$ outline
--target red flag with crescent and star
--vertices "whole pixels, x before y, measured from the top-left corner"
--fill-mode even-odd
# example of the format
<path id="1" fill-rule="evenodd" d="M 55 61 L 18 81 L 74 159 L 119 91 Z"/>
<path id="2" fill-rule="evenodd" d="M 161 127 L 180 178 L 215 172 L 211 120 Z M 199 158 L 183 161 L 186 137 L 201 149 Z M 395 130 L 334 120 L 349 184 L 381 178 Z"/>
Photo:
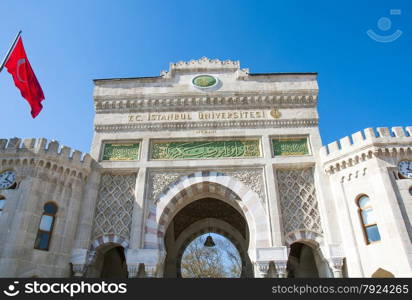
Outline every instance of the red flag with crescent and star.
<path id="1" fill-rule="evenodd" d="M 21 94 L 28 102 L 31 108 L 31 114 L 34 119 L 39 113 L 42 109 L 42 105 L 41 103 L 44 99 L 44 95 L 41 87 L 32 69 L 26 54 L 23 44 L 21 36 L 18 39 L 16 44 L 10 55 L 4 65 L 12 76 L 16 87 L 20 90 Z"/>

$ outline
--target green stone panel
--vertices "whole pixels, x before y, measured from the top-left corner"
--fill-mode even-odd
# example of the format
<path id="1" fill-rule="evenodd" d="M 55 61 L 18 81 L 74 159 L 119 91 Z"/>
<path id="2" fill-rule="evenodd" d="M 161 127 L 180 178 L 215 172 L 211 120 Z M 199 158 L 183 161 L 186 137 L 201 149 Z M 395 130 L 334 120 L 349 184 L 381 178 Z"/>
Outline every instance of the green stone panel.
<path id="1" fill-rule="evenodd" d="M 308 155 L 309 153 L 307 138 L 298 138 L 296 139 L 272 139 L 273 149 L 275 157 L 276 156 L 301 155 Z"/>
<path id="2" fill-rule="evenodd" d="M 169 159 L 205 159 L 218 158 L 257 157 L 261 156 L 259 142 L 258 140 L 236 141 L 230 140 L 228 141 L 203 141 L 181 142 L 157 142 L 153 143 L 151 157 L 153 159 L 160 159 L 164 160 Z"/>
<path id="3" fill-rule="evenodd" d="M 104 145 L 104 152 L 102 158 L 102 160 L 116 161 L 123 160 L 138 160 L 139 158 L 139 151 L 140 143 L 126 144 L 110 144 L 108 143 Z"/>

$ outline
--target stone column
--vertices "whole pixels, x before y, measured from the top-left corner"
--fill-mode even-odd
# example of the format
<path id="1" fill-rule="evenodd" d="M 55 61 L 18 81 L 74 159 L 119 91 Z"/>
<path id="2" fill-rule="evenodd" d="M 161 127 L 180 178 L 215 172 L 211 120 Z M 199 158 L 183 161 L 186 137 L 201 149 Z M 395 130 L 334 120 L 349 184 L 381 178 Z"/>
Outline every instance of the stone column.
<path id="1" fill-rule="evenodd" d="M 278 278 L 286 278 L 287 276 L 287 261 L 283 260 L 277 260 L 279 261 L 274 261 L 275 269 L 276 269 L 276 273 Z"/>
<path id="2" fill-rule="evenodd" d="M 280 246 L 283 244 L 282 219 L 283 218 L 277 191 L 277 179 L 275 175 L 275 168 L 271 162 L 272 156 L 272 150 L 271 139 L 269 135 L 263 135 L 262 138 L 262 146 L 264 154 L 264 157 L 269 158 L 266 165 L 264 169 L 266 181 L 265 185 L 267 189 L 267 208 L 269 219 L 269 224 L 271 232 L 271 246 Z"/>
<path id="3" fill-rule="evenodd" d="M 130 249 L 138 249 L 143 246 L 144 232 L 144 213 L 145 207 L 144 200 L 144 196 L 146 188 L 145 186 L 146 176 L 146 168 L 140 168 L 137 176 L 135 190 L 135 200 L 133 204 L 133 209 L 131 230 L 130 235 Z"/>
<path id="4" fill-rule="evenodd" d="M 128 278 L 136 278 L 138 274 L 139 268 L 139 263 L 131 263 L 129 264 L 128 262 L 127 266 L 128 274 Z"/>
<path id="5" fill-rule="evenodd" d="M 268 273 L 269 266 L 269 262 L 273 261 L 278 275 L 280 278 L 286 277 L 286 268 L 288 257 L 288 250 L 286 246 L 277 246 L 279 247 L 259 248 L 257 249 L 256 254 L 257 260 L 256 265 L 262 265 L 258 269 L 263 270 L 259 272 L 259 275 L 262 275 L 262 273 L 267 267 L 266 274 Z"/>
<path id="6" fill-rule="evenodd" d="M 269 266 L 269 262 L 256 262 L 255 265 L 255 278 L 265 278 L 268 276 Z"/>
<path id="7" fill-rule="evenodd" d="M 72 267 L 74 275 L 72 276 L 77 277 L 84 277 L 86 269 L 86 264 L 72 264 Z"/>
<path id="8" fill-rule="evenodd" d="M 74 274 L 74 277 L 83 277 L 85 273 L 86 269 L 87 257 L 88 253 L 87 249 L 73 249 L 70 261 L 71 261 L 72 265 L 72 269 Z"/>
<path id="9" fill-rule="evenodd" d="M 145 265 L 145 274 L 147 278 L 153 278 L 157 277 L 157 266 L 155 265 Z"/>
<path id="10" fill-rule="evenodd" d="M 132 224 L 131 226 L 129 249 L 139 249 L 143 247 L 144 233 L 144 226 L 146 205 L 148 205 L 144 203 L 144 198 L 147 187 L 146 186 L 146 181 L 147 171 L 146 167 L 141 167 L 139 168 L 136 180 L 135 191 L 135 200 L 133 204 Z M 142 164 L 148 161 L 149 143 L 149 139 L 143 139 L 141 145 L 141 154 L 140 161 Z"/>
<path id="11" fill-rule="evenodd" d="M 156 249 L 128 249 L 126 255 L 126 262 L 128 267 L 129 273 L 129 277 L 136 277 L 138 272 L 138 268 L 140 264 L 144 264 L 146 277 L 156 277 L 158 273 L 158 266 L 162 266 L 164 259 L 164 253 Z"/>
<path id="12" fill-rule="evenodd" d="M 328 261 L 333 273 L 335 279 L 336 278 L 343 278 L 343 274 L 342 270 L 343 264 L 343 258 L 341 257 L 333 257 L 328 260 Z"/>

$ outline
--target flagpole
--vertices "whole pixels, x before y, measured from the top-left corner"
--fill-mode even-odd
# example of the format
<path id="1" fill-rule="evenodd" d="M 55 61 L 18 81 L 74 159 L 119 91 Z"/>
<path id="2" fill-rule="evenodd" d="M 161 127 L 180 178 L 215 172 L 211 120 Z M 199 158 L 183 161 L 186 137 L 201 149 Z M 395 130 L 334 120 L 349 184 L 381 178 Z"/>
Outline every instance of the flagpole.
<path id="1" fill-rule="evenodd" d="M 8 59 L 17 42 L 17 41 L 20 36 L 22 32 L 21 29 L 16 36 L 9 50 L 3 60 L 0 66 L 0 73 L 3 70 L 4 66 Z"/>

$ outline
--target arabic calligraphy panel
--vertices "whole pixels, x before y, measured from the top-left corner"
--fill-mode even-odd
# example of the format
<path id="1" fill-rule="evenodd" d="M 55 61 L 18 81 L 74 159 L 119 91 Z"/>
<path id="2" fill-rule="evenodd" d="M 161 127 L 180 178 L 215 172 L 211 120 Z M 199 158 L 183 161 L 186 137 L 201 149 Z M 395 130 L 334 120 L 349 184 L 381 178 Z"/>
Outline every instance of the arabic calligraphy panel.
<path id="1" fill-rule="evenodd" d="M 259 140 L 224 140 L 220 141 L 202 141 L 180 142 L 154 142 L 152 145 L 151 159 L 169 160 L 178 159 L 199 159 L 222 158 L 235 158 L 242 157 L 246 158 L 253 157 L 260 157 L 261 155 Z"/>

